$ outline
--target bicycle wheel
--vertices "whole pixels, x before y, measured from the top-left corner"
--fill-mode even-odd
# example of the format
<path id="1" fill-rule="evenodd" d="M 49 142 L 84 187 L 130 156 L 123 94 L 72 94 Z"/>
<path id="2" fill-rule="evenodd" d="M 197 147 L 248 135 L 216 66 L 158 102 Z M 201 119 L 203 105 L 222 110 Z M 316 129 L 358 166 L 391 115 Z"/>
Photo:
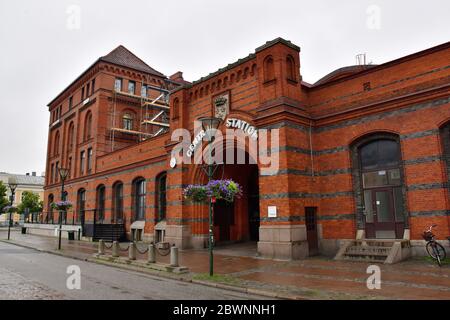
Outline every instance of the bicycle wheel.
<path id="1" fill-rule="evenodd" d="M 438 261 L 439 265 L 440 265 L 443 260 L 444 260 L 446 256 L 446 252 L 443 246 L 436 242 L 428 242 L 426 246 L 427 253 L 434 259 Z"/>

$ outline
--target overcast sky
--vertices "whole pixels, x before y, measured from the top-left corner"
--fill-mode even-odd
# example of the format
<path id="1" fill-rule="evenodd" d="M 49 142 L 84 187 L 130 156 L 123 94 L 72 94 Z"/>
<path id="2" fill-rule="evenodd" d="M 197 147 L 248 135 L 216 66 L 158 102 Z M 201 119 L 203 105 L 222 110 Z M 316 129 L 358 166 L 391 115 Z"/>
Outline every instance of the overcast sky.
<path id="1" fill-rule="evenodd" d="M 355 54 L 367 53 L 368 61 L 378 64 L 446 42 L 450 40 L 450 0 L 413 1 L 393 0 L 292 1 L 238 0 L 128 1 L 47 0 L 33 1 L 16 0 L 0 2 L 0 171 L 19 173 L 37 171 L 39 175 L 45 168 L 49 114 L 46 105 L 100 56 L 105 55 L 121 43 L 155 69 L 167 75 L 183 70 L 185 79 L 195 80 L 245 56 L 267 41 L 280 36 L 293 42 L 301 47 L 301 72 L 305 81 L 313 83 L 338 67 L 355 64 Z"/>

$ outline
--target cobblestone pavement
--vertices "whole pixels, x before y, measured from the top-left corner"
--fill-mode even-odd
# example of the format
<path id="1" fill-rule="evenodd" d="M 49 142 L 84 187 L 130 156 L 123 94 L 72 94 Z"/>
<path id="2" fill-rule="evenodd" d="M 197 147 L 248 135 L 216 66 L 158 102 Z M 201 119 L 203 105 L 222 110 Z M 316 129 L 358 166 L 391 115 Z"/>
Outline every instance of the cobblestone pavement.
<path id="1" fill-rule="evenodd" d="M 29 300 L 42 299 L 53 299 L 122 300 L 176 300 L 180 299 L 187 300 L 245 300 L 249 299 L 253 300 L 266 299 L 261 296 L 237 292 L 169 279 L 165 279 L 154 276 L 59 256 L 21 247 L 0 241 L 0 299 L 25 299 Z M 82 288 L 71 290 L 67 286 L 67 280 L 70 275 L 67 271 L 69 266 L 78 266 L 81 272 L 80 283 Z"/>
<path id="2" fill-rule="evenodd" d="M 0 267 L 0 300 L 44 300 L 65 299 L 65 296 L 41 284 L 35 282 L 24 277 L 19 274 Z"/>
<path id="3" fill-rule="evenodd" d="M 215 272 L 233 278 L 234 285 L 274 292 L 311 299 L 443 299 L 450 300 L 450 265 L 446 265 L 440 268 L 435 264 L 422 258 L 413 259 L 393 265 L 379 264 L 381 272 L 381 289 L 369 290 L 366 284 L 368 278 L 367 267 L 372 263 L 358 262 L 336 261 L 324 257 L 310 258 L 299 261 L 275 261 L 256 258 L 255 253 L 251 254 L 252 244 L 245 244 L 216 249 L 215 254 Z M 180 264 L 189 267 L 192 273 L 206 273 L 208 269 L 208 254 L 206 250 L 187 250 L 180 253 Z M 64 240 L 63 245 L 65 254 L 81 257 L 90 257 L 96 252 L 97 244 L 87 242 L 71 241 Z M 52 238 L 24 235 L 14 232 L 13 240 L 37 248 L 52 250 L 56 247 L 56 240 Z M 168 262 L 168 257 L 157 256 L 157 261 L 162 262 Z M 145 255 L 138 255 L 138 259 L 146 259 Z M 127 256 L 126 250 L 120 254 Z"/>

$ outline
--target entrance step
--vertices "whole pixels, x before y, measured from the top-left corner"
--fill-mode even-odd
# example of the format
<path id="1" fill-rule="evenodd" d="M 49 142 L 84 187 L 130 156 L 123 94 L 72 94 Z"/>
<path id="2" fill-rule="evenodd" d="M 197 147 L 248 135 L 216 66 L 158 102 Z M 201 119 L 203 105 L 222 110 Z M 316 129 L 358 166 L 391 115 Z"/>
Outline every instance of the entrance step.
<path id="1" fill-rule="evenodd" d="M 389 264 L 398 262 L 408 258 L 411 254 L 410 244 L 409 240 L 398 239 L 361 239 L 359 240 L 352 240 L 346 241 L 342 244 L 340 249 L 335 258 L 335 260 L 374 262 Z"/>

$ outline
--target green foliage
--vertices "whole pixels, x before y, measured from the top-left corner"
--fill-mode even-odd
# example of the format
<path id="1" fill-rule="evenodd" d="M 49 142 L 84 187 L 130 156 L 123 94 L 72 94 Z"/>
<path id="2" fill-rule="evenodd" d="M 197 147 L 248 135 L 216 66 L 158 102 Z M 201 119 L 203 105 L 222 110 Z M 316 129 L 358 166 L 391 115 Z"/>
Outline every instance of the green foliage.
<path id="1" fill-rule="evenodd" d="M 41 212 L 43 208 L 43 203 L 40 199 L 38 194 L 29 191 L 25 191 L 22 193 L 22 197 L 21 202 L 18 207 L 18 212 L 22 214 L 26 213 L 25 212 L 28 207 L 28 213 Z"/>
<path id="2" fill-rule="evenodd" d="M 0 213 L 3 212 L 3 208 L 8 205 L 9 205 L 9 201 L 7 197 L 7 188 L 1 180 L 0 182 Z"/>

